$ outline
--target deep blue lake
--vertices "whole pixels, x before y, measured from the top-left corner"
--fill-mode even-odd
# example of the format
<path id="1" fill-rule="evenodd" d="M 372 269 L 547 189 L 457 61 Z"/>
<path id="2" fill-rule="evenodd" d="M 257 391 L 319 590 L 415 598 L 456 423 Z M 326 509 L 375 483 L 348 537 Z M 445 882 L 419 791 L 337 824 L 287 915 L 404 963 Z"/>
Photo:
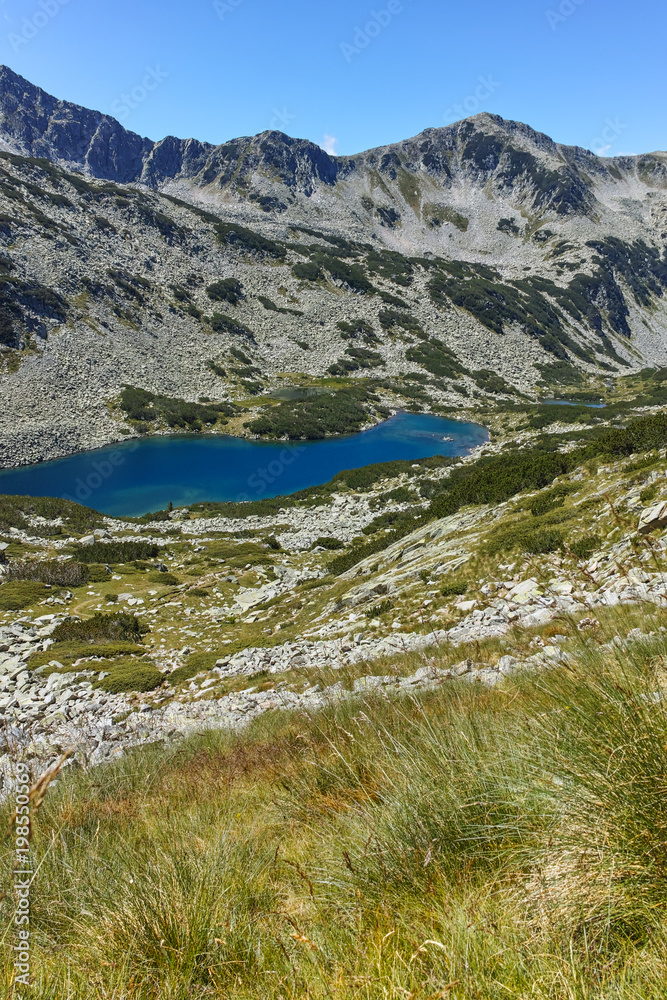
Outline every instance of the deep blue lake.
<path id="1" fill-rule="evenodd" d="M 166 507 L 170 501 L 177 507 L 205 500 L 253 500 L 287 494 L 329 481 L 337 472 L 387 460 L 424 458 L 437 455 L 458 456 L 488 440 L 487 430 L 479 425 L 453 421 L 432 415 L 401 413 L 369 430 L 357 434 L 309 442 L 255 442 L 228 436 L 190 435 L 146 438 L 17 469 L 0 471 L 0 494 L 58 497 L 75 500 L 111 516 L 137 516 Z"/>

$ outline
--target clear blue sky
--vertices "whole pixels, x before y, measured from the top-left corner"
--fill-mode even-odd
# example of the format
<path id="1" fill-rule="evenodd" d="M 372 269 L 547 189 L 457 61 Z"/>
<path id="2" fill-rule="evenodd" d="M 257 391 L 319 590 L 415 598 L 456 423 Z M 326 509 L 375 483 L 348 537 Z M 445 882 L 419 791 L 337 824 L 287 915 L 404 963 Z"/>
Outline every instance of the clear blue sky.
<path id="1" fill-rule="evenodd" d="M 276 128 L 347 154 L 412 136 L 429 126 L 439 126 L 484 109 L 528 124 L 560 141 L 614 154 L 667 149 L 666 57 L 667 6 L 663 0 L 455 0 L 215 0 L 0 0 L 0 60 L 54 95 L 120 117 L 126 127 L 156 140 L 170 134 L 215 142 Z M 134 91 L 131 108 L 122 97 Z"/>

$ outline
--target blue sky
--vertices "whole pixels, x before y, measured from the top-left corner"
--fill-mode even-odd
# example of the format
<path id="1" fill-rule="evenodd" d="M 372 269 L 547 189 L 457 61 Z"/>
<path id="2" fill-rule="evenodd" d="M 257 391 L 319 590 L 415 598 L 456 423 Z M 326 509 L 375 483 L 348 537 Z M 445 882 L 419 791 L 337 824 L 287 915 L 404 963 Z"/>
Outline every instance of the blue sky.
<path id="1" fill-rule="evenodd" d="M 608 155 L 667 149 L 666 65 L 667 5 L 661 0 L 543 0 L 456 0 L 243 0 L 0 0 L 0 60 L 56 96 L 118 116 L 126 127 L 156 140 L 170 134 L 215 142 L 276 128 L 346 154 L 399 140 L 484 110 L 526 123 L 562 142 L 580 145 Z"/>

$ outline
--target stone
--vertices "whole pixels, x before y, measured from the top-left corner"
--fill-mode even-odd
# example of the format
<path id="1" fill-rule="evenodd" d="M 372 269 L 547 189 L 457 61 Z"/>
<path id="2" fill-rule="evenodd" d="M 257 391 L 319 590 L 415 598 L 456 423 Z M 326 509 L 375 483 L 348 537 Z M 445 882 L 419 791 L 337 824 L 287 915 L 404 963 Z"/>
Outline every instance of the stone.
<path id="1" fill-rule="evenodd" d="M 517 665 L 520 661 L 510 655 L 504 655 L 500 657 L 497 666 L 497 670 L 504 676 L 506 676 L 513 672 Z"/>
<path id="2" fill-rule="evenodd" d="M 667 501 L 661 501 L 644 510 L 639 520 L 638 527 L 638 532 L 642 534 L 648 534 L 654 530 L 667 526 Z"/>

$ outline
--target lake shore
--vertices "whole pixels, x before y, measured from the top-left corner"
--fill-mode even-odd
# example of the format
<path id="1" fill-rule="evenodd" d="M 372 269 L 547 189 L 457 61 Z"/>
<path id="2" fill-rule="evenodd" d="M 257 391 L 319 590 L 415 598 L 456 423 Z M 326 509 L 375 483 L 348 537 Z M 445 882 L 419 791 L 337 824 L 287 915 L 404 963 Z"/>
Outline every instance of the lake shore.
<path id="1" fill-rule="evenodd" d="M 203 501 L 245 501 L 289 494 L 327 481 L 340 471 L 392 460 L 415 460 L 435 455 L 453 456 L 464 455 L 488 440 L 488 430 L 479 424 L 458 422 L 429 414 L 415 414 L 403 412 L 358 433 L 302 442 L 254 441 L 228 435 L 155 435 L 47 462 L 0 472 L 0 494 L 57 496 L 87 505 L 111 515 L 137 516 L 166 507 L 170 502 L 177 506 Z"/>

